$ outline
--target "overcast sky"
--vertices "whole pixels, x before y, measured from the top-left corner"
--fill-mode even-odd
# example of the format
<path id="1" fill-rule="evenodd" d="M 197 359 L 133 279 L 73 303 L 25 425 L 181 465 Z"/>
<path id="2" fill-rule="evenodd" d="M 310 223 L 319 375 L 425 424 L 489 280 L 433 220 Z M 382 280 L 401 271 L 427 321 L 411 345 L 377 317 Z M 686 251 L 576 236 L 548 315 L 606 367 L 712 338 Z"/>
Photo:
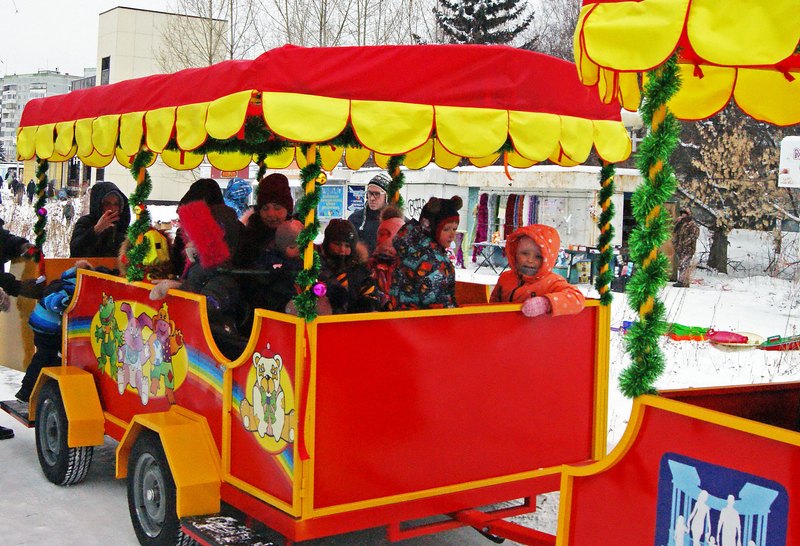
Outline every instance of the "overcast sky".
<path id="1" fill-rule="evenodd" d="M 82 76 L 84 68 L 96 66 L 98 19 L 100 13 L 118 6 L 167 11 L 168 0 L 0 0 L 0 75 L 34 73 L 40 69 L 58 69 L 62 72 Z"/>

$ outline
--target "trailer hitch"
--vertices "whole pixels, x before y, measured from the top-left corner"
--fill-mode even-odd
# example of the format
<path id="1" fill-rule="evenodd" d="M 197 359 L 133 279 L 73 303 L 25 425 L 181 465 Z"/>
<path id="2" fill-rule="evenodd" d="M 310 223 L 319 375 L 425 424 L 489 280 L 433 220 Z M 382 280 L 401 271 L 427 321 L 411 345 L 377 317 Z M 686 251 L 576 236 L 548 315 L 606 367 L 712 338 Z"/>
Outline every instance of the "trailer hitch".
<path id="1" fill-rule="evenodd" d="M 505 538 L 494 535 L 490 533 L 488 527 L 484 527 L 483 529 L 476 527 L 471 527 L 479 533 L 489 540 L 497 544 L 501 544 L 505 542 Z"/>

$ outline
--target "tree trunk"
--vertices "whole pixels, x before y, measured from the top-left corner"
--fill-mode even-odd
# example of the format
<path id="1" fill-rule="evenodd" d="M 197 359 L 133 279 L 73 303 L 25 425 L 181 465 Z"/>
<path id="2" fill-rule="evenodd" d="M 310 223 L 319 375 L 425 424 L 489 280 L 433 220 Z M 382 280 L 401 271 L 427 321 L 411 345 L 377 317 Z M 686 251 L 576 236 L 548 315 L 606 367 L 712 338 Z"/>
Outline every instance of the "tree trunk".
<path id="1" fill-rule="evenodd" d="M 712 238 L 709 252 L 708 265 L 709 267 L 718 271 L 718 272 L 727 274 L 727 263 L 728 235 L 728 231 L 721 229 L 712 229 Z"/>

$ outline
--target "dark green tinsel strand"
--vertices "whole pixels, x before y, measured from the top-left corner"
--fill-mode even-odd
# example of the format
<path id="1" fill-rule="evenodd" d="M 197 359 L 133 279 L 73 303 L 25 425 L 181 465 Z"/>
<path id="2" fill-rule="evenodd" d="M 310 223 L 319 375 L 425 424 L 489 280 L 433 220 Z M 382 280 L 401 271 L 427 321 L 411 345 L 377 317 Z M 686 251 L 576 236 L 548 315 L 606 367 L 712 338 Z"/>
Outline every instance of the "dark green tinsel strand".
<path id="1" fill-rule="evenodd" d="M 314 320 L 317 315 L 317 297 L 313 292 L 312 287 L 317 281 L 321 265 L 318 253 L 314 249 L 312 264 L 309 269 L 305 269 L 298 274 L 296 282 L 302 291 L 293 300 L 299 316 L 308 321 Z M 315 162 L 307 164 L 301 171 L 303 195 L 296 204 L 295 211 L 301 221 L 305 221 L 310 211 L 316 211 L 321 195 L 317 178 L 322 174 L 321 163 L 321 156 L 317 150 Z M 315 214 L 313 222 L 303 228 L 297 238 L 298 244 L 301 250 L 301 255 L 305 255 L 306 250 L 314 241 L 319 233 L 320 225 Z M 313 185 L 313 191 L 308 194 L 307 190 L 309 184 Z"/>
<path id="2" fill-rule="evenodd" d="M 265 175 L 267 170 L 266 159 L 267 154 L 261 153 L 257 155 L 257 160 L 258 170 L 256 176 L 256 180 L 260 182 Z"/>
<path id="3" fill-rule="evenodd" d="M 137 186 L 129 198 L 129 205 L 135 210 L 141 210 L 135 221 L 129 226 L 127 234 L 130 245 L 126 255 L 128 260 L 127 277 L 128 281 L 139 281 L 144 279 L 145 273 L 142 263 L 149 250 L 150 241 L 142 236 L 151 228 L 151 216 L 145 205 L 146 200 L 152 190 L 152 182 L 149 174 L 146 169 L 153 158 L 153 152 L 142 150 L 135 156 L 130 169 L 131 174 L 137 182 Z M 144 178 L 140 183 L 139 179 L 140 172 L 143 172 Z"/>
<path id="4" fill-rule="evenodd" d="M 46 202 L 47 174 L 49 167 L 49 160 L 37 158 L 37 169 L 36 173 L 37 183 L 37 199 L 34 208 L 37 218 L 34 227 L 34 234 L 35 236 L 34 243 L 37 248 L 41 250 L 46 240 L 46 229 L 47 217 Z M 41 258 L 41 252 L 34 257 L 36 262 L 39 262 Z"/>
<path id="5" fill-rule="evenodd" d="M 598 195 L 598 203 L 602 210 L 597 221 L 600 234 L 598 241 L 598 245 L 601 250 L 599 265 L 599 273 L 595 280 L 595 287 L 600 294 L 600 301 L 602 305 L 609 305 L 613 299 L 610 289 L 610 284 L 614 277 L 614 273 L 611 264 L 613 257 L 613 251 L 611 244 L 615 231 L 611 222 L 614 216 L 615 208 L 611 200 L 614 193 L 614 182 L 615 166 L 611 164 L 604 164 L 600 172 L 601 188 Z"/>
<path id="6" fill-rule="evenodd" d="M 400 168 L 405 158 L 405 155 L 391 156 L 388 162 L 387 169 L 391 177 L 391 180 L 387 192 L 389 198 L 390 204 L 395 204 L 402 212 L 404 208 L 404 200 L 400 194 L 400 190 L 404 185 L 405 181 L 405 177 Z M 397 196 L 397 200 L 393 201 L 395 195 Z"/>
<path id="7" fill-rule="evenodd" d="M 666 363 L 658 342 L 667 330 L 665 306 L 658 298 L 658 292 L 666 284 L 668 277 L 668 259 L 658 252 L 652 260 L 651 251 L 659 248 L 670 236 L 670 220 L 662 205 L 675 191 L 676 181 L 668 160 L 678 143 L 680 128 L 677 119 L 666 109 L 663 121 L 651 130 L 637 151 L 636 163 L 645 181 L 636 191 L 632 199 L 633 213 L 638 223 L 629 239 L 630 256 L 636 264 L 634 275 L 625 287 L 630 307 L 639 313 L 639 318 L 625 336 L 626 349 L 631 358 L 631 365 L 621 373 L 619 384 L 621 392 L 630 398 L 655 392 L 654 384 L 663 372 Z M 677 64 L 677 56 L 673 55 L 666 63 L 648 74 L 641 111 L 644 122 L 651 127 L 660 110 L 681 87 Z"/>

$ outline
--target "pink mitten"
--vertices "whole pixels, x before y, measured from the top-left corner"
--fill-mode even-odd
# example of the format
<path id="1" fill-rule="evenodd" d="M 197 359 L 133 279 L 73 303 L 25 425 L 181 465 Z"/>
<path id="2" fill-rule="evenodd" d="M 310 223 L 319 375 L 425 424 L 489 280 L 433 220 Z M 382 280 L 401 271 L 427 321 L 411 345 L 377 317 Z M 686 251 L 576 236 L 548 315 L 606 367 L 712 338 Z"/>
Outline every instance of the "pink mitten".
<path id="1" fill-rule="evenodd" d="M 542 297 L 534 297 L 525 301 L 522 307 L 522 313 L 528 317 L 535 317 L 547 313 L 551 311 L 551 306 L 548 298 Z"/>

